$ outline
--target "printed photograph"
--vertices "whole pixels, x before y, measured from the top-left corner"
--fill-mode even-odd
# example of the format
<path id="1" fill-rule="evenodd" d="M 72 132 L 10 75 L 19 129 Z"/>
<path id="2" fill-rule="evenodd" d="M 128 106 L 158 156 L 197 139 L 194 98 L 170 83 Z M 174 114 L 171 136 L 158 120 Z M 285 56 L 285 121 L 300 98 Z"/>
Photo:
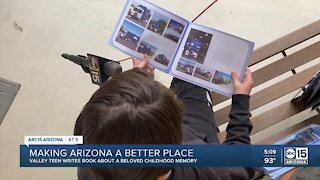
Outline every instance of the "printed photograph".
<path id="1" fill-rule="evenodd" d="M 147 28 L 148 29 L 151 31 L 152 31 L 160 35 L 162 35 L 162 34 L 164 31 L 168 23 L 169 19 L 169 18 L 157 12 L 155 12 L 152 17 Z"/>
<path id="2" fill-rule="evenodd" d="M 303 145 L 311 143 L 313 141 L 317 140 L 317 134 L 313 128 L 309 128 L 304 131 L 300 132 L 293 137 L 287 142 L 284 144 L 289 145 Z"/>
<path id="3" fill-rule="evenodd" d="M 191 30 L 184 48 L 182 55 L 185 58 L 189 59 L 198 63 L 203 64 L 204 60 L 206 55 L 212 38 L 212 34 L 206 33 L 198 30 L 192 29 Z"/>
<path id="4" fill-rule="evenodd" d="M 141 26 L 146 27 L 146 26 L 148 23 L 152 13 L 152 11 L 144 6 L 141 5 L 136 2 L 133 2 L 130 7 L 128 12 L 126 18 Z"/>
<path id="5" fill-rule="evenodd" d="M 147 54 L 150 58 L 153 58 L 157 49 L 157 48 L 143 41 L 141 41 L 137 50 L 137 52 L 139 52 L 143 54 Z"/>
<path id="6" fill-rule="evenodd" d="M 232 78 L 231 75 L 218 71 L 215 71 L 214 75 L 213 76 L 212 83 L 213 83 L 222 87 L 226 88 L 230 88 L 232 86 L 231 82 Z"/>
<path id="7" fill-rule="evenodd" d="M 165 66 L 169 66 L 167 65 L 171 62 L 170 61 L 165 54 L 157 54 L 154 59 L 154 61 L 155 61 Z"/>
<path id="8" fill-rule="evenodd" d="M 181 34 L 179 34 L 176 32 L 172 30 L 167 28 L 165 31 L 163 36 L 172 41 L 176 43 L 178 43 L 180 35 Z"/>
<path id="9" fill-rule="evenodd" d="M 176 70 L 177 70 L 186 74 L 191 75 L 192 75 L 195 65 L 195 63 L 193 62 L 191 62 L 181 58 L 178 63 Z"/>
<path id="10" fill-rule="evenodd" d="M 125 20 L 124 21 L 121 27 L 115 40 L 116 41 L 125 46 L 133 50 L 135 50 L 137 47 L 139 41 L 144 31 L 143 29 Z"/>
<path id="11" fill-rule="evenodd" d="M 176 32 L 180 34 L 183 32 L 185 26 L 182 24 L 172 19 L 171 18 L 170 24 L 169 22 L 168 29 L 169 29 Z"/>
<path id="12" fill-rule="evenodd" d="M 193 75 L 193 76 L 206 81 L 210 82 L 211 79 L 213 75 L 213 70 L 209 70 L 203 67 L 201 67 L 197 66 Z"/>

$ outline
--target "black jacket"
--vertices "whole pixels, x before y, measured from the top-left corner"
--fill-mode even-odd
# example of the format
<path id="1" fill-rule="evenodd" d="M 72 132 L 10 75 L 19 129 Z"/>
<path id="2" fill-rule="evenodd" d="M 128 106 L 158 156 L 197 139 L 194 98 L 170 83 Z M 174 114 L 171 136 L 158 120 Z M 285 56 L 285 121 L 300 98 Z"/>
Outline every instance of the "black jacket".
<path id="1" fill-rule="evenodd" d="M 250 144 L 250 134 L 252 127 L 250 120 L 251 115 L 249 111 L 249 96 L 245 95 L 234 95 L 232 99 L 232 105 L 231 110 L 229 116 L 230 120 L 227 129 L 227 135 L 226 139 L 222 144 Z M 219 179 L 223 180 L 227 179 L 238 180 L 244 180 L 251 179 L 254 175 L 254 169 L 241 167 L 235 168 L 174 168 L 171 173 L 169 180 L 215 180 Z M 202 133 L 197 133 L 202 131 L 198 129 L 196 130 L 192 128 L 187 124 L 183 124 L 182 130 L 183 136 L 183 144 L 212 144 L 219 143 Z"/>

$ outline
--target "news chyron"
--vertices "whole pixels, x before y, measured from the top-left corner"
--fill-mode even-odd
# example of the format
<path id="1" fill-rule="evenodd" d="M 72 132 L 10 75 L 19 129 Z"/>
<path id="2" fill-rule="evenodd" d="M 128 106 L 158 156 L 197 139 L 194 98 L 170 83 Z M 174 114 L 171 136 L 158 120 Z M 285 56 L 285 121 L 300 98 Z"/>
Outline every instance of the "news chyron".
<path id="1" fill-rule="evenodd" d="M 24 144 L 20 145 L 20 167 L 268 167 L 267 170 L 274 167 L 305 166 L 320 167 L 320 145 L 314 145 L 297 146 L 289 145 L 231 145 L 215 144 L 197 145 L 193 144 L 165 145 L 148 144 L 142 145 L 137 144 L 133 145 L 125 144 L 119 145 L 97 144 L 83 144 L 83 136 L 25 136 L 24 140 Z"/>

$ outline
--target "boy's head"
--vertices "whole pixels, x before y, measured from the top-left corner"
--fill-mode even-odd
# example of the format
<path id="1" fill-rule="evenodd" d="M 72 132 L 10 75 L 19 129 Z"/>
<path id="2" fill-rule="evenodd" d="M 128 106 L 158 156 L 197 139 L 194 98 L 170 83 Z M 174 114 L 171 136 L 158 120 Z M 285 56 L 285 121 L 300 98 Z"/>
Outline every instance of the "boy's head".
<path id="1" fill-rule="evenodd" d="M 181 133 L 181 123 L 183 112 L 183 106 L 179 99 L 168 89 L 158 82 L 154 80 L 152 75 L 141 69 L 135 68 L 109 80 L 98 89 L 83 109 L 78 118 L 75 128 L 75 135 L 83 135 L 85 144 L 180 144 L 182 136 Z M 93 170 L 94 174 L 98 177 L 110 179 L 154 179 L 159 176 L 166 174 L 170 170 L 167 168 L 111 168 L 106 169 L 98 168 Z"/>

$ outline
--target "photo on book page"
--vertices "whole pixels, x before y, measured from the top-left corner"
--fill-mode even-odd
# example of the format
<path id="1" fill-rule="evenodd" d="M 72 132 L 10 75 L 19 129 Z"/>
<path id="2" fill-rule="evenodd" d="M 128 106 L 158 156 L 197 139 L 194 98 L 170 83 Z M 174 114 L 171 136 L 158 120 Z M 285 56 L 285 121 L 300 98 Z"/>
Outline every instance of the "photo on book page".
<path id="1" fill-rule="evenodd" d="M 199 64 L 198 63 L 194 72 L 193 76 L 206 81 L 210 82 L 212 79 L 214 70 L 211 69 L 207 67 L 203 66 Z"/>
<path id="2" fill-rule="evenodd" d="M 165 31 L 163 36 L 167 38 L 168 39 L 172 40 L 173 42 L 178 43 L 181 35 L 183 31 L 185 26 L 182 24 L 172 19 L 171 19 L 169 24 L 166 30 Z"/>
<path id="3" fill-rule="evenodd" d="M 149 57 L 150 58 L 152 59 L 154 56 L 157 49 L 157 48 L 152 45 L 147 43 L 143 41 L 141 41 L 137 50 L 137 52 L 140 52 L 142 54 L 147 54 Z"/>
<path id="4" fill-rule="evenodd" d="M 203 64 L 205 58 L 210 44 L 212 38 L 212 34 L 211 34 L 194 29 L 191 29 L 186 43 L 185 43 L 183 52 L 182 53 L 182 57 L 188 59 L 197 63 Z"/>
<path id="5" fill-rule="evenodd" d="M 212 81 L 212 83 L 213 83 L 217 85 L 227 89 L 232 88 L 232 78 L 231 74 L 227 74 L 223 72 L 217 71 L 215 71 Z"/>
<path id="6" fill-rule="evenodd" d="M 130 6 L 129 11 L 127 13 L 126 18 L 131 21 L 143 27 L 146 27 L 151 17 L 152 13 L 153 13 L 151 9 L 149 9 L 146 7 L 134 1 L 133 1 L 131 5 Z"/>
<path id="7" fill-rule="evenodd" d="M 147 29 L 154 32 L 155 33 L 160 34 L 158 35 L 162 35 L 162 34 L 166 28 L 169 20 L 169 18 L 157 12 L 155 12 L 152 17 L 151 21 L 150 21 Z"/>
<path id="8" fill-rule="evenodd" d="M 187 75 L 191 75 L 190 76 L 193 74 L 196 63 L 189 61 L 185 59 L 181 58 L 178 63 L 177 67 L 177 71 L 179 71 Z"/>
<path id="9" fill-rule="evenodd" d="M 124 20 L 124 21 L 121 27 L 115 40 L 116 41 L 126 47 L 132 50 L 136 50 L 141 37 L 144 31 L 143 29 L 139 27 L 128 21 Z"/>

